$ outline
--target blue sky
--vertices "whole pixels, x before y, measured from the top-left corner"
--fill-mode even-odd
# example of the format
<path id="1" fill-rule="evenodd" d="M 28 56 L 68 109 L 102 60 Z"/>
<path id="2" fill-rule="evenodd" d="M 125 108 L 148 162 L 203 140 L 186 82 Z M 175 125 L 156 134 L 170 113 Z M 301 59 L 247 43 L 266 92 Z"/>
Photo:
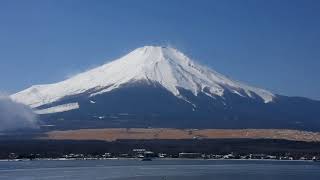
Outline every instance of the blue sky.
<path id="1" fill-rule="evenodd" d="M 0 0 L 0 90 L 10 93 L 16 92 L 35 84 L 51 83 L 62 80 L 72 75 L 119 57 L 138 47 L 146 45 L 169 45 L 175 47 L 201 63 L 209 66 L 221 73 L 238 80 L 282 94 L 293 96 L 302 96 L 320 99 L 320 1 L 314 0 L 222 0 L 218 1 L 210 0 L 119 0 L 98 1 L 92 0 L 83 1 L 79 0 L 37 0 L 20 1 L 12 0 Z"/>

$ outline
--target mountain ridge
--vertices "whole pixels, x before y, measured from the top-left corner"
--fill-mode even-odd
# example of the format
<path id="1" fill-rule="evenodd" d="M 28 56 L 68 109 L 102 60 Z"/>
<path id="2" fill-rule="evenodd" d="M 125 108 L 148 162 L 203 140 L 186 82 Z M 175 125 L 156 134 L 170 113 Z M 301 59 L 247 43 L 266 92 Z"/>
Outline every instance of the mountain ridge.
<path id="1" fill-rule="evenodd" d="M 13 100 L 30 106 L 43 122 L 52 125 L 56 129 L 72 129 L 113 127 L 117 128 L 130 127 L 192 128 L 271 128 L 309 130 L 314 131 L 320 130 L 320 101 L 296 97 L 291 97 L 275 94 L 263 89 L 250 86 L 231 79 L 209 68 L 198 64 L 174 48 L 146 46 L 137 49 L 118 59 L 65 80 L 54 84 L 34 86 L 10 96 Z"/>
<path id="2" fill-rule="evenodd" d="M 92 96 L 108 92 L 119 87 L 120 85 L 140 80 L 146 80 L 159 83 L 174 95 L 183 99 L 180 95 L 178 87 L 186 89 L 196 95 L 200 92 L 204 92 L 209 96 L 222 96 L 225 88 L 241 96 L 246 96 L 251 97 L 253 92 L 261 97 L 265 103 L 272 101 L 275 95 L 268 91 L 250 86 L 231 80 L 209 68 L 200 65 L 194 62 L 182 53 L 177 50 L 172 48 L 153 46 L 143 46 L 116 60 L 105 64 L 99 67 L 90 70 L 63 81 L 54 84 L 40 85 L 33 86 L 25 90 L 12 95 L 11 98 L 16 101 L 30 106 L 34 108 L 49 103 L 56 101 L 65 96 L 79 94 L 91 89 L 100 90 L 90 95 Z"/>

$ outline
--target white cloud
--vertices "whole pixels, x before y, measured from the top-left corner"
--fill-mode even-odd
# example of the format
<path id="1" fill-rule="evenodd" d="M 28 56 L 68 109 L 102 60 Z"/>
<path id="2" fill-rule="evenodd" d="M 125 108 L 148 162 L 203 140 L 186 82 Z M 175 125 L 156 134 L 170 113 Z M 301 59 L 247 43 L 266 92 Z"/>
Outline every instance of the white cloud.
<path id="1" fill-rule="evenodd" d="M 22 104 L 17 103 L 11 100 L 8 96 L 3 94 L 4 93 L 0 93 L 0 131 L 7 131 L 20 129 L 31 128 L 38 128 L 37 117 L 30 108 Z"/>

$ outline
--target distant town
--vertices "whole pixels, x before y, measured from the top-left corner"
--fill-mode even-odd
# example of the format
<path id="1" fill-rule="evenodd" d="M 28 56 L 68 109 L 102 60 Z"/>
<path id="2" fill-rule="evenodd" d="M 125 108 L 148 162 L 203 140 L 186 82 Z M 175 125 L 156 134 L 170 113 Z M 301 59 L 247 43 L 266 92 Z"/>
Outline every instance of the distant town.
<path id="1" fill-rule="evenodd" d="M 316 142 L 308 142 L 281 140 L 263 139 L 220 139 L 166 140 L 121 140 L 109 142 L 103 141 L 85 141 L 63 140 L 33 140 L 26 137 L 26 139 L 16 139 L 8 137 L 0 138 L 0 159 L 5 160 L 40 160 L 45 159 L 52 160 L 79 160 L 102 159 L 132 159 L 143 160 L 166 159 L 236 159 L 277 160 L 320 160 L 320 143 Z"/>
<path id="2" fill-rule="evenodd" d="M 181 152 L 177 154 L 155 153 L 149 150 L 145 149 L 133 149 L 130 152 L 121 154 L 108 153 L 108 152 L 101 154 L 96 155 L 88 154 L 76 154 L 72 153 L 63 155 L 60 157 L 46 157 L 42 154 L 35 154 L 21 155 L 14 153 L 10 153 L 7 158 L 3 159 L 4 160 L 12 161 L 35 160 L 97 160 L 120 159 L 134 159 L 146 161 L 149 161 L 153 159 L 213 159 L 220 160 L 218 159 L 225 160 L 298 160 L 307 161 L 309 160 L 316 161 L 320 160 L 320 154 L 317 156 L 312 156 L 307 154 L 303 156 L 298 156 L 287 154 L 278 156 L 274 155 L 262 154 L 238 154 L 234 153 L 222 154 L 213 154 L 199 153 L 185 152 Z"/>

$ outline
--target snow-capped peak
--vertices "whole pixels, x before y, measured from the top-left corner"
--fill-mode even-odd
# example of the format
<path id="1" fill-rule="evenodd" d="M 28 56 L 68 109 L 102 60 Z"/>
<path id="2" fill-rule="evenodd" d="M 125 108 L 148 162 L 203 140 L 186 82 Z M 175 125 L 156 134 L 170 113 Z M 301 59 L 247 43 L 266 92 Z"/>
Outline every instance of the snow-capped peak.
<path id="1" fill-rule="evenodd" d="M 174 95 L 180 98 L 185 98 L 180 94 L 179 89 L 182 88 L 190 91 L 196 96 L 201 92 L 206 94 L 211 97 L 218 96 L 222 96 L 227 88 L 231 92 L 246 97 L 254 97 L 255 94 L 262 98 L 265 103 L 272 101 L 275 96 L 271 92 L 261 89 L 245 85 L 235 81 L 231 80 L 224 76 L 206 67 L 200 65 L 194 62 L 185 55 L 174 48 L 154 46 L 143 46 L 116 60 L 105 64 L 99 67 L 90 70 L 63 81 L 52 84 L 33 86 L 25 90 L 12 95 L 11 98 L 16 101 L 30 106 L 34 108 L 45 104 L 54 102 L 64 97 L 78 94 L 86 92 L 95 88 L 96 92 L 90 96 L 108 92 L 118 88 L 122 85 L 136 81 L 142 80 L 146 80 L 150 82 L 155 82 L 160 84 Z"/>

